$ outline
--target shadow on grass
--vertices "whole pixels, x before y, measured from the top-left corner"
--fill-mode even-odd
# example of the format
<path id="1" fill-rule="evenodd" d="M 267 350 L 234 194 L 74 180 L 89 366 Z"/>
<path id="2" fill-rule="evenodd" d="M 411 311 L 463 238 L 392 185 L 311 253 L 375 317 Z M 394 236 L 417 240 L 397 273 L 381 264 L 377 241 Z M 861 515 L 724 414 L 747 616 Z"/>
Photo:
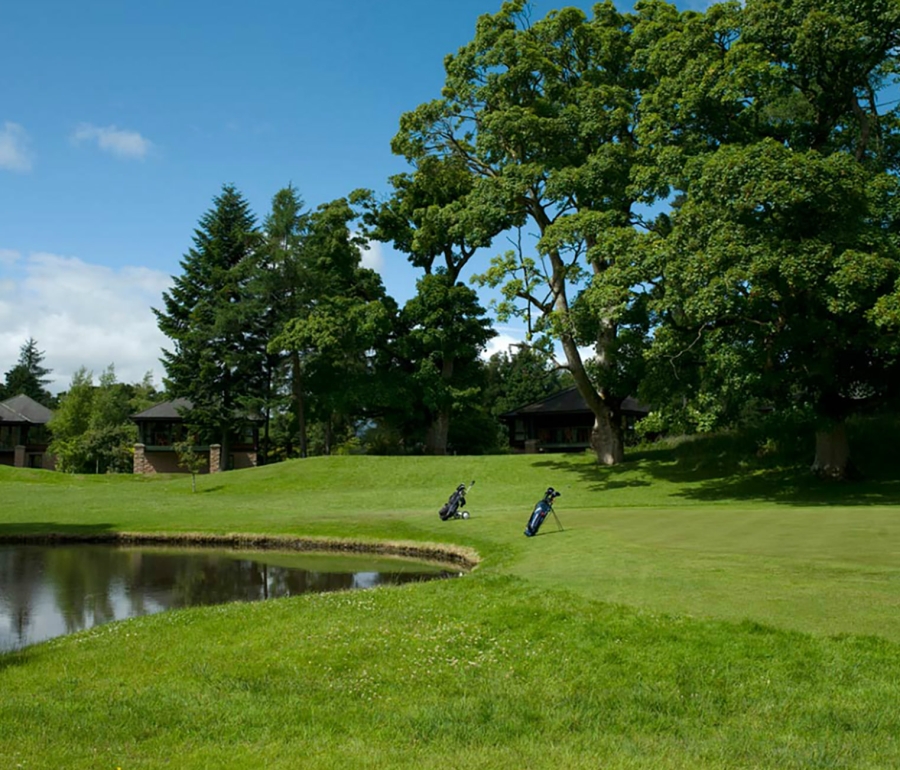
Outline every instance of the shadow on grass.
<path id="1" fill-rule="evenodd" d="M 626 461 L 618 466 L 602 466 L 564 456 L 548 456 L 536 465 L 560 472 L 575 473 L 592 491 L 601 492 L 652 487 L 655 480 L 676 486 L 667 496 L 695 502 L 762 501 L 799 506 L 834 505 L 851 506 L 900 504 L 900 471 L 879 463 L 861 466 L 872 474 L 852 482 L 817 478 L 806 465 L 798 463 L 782 466 L 755 458 L 742 461 L 740 454 L 721 448 L 713 438 L 707 441 L 701 439 L 684 445 L 636 450 L 626 454 Z"/>
<path id="2" fill-rule="evenodd" d="M 32 657 L 26 649 L 19 649 L 5 652 L 0 651 L 0 672 L 3 672 L 4 670 L 27 665 Z"/>
<path id="3" fill-rule="evenodd" d="M 111 524 L 106 523 L 90 524 L 76 524 L 47 521 L 39 522 L 20 522 L 0 523 L 0 542 L 8 542 L 27 538 L 61 536 L 81 536 L 106 533 L 114 531 L 115 527 Z"/>

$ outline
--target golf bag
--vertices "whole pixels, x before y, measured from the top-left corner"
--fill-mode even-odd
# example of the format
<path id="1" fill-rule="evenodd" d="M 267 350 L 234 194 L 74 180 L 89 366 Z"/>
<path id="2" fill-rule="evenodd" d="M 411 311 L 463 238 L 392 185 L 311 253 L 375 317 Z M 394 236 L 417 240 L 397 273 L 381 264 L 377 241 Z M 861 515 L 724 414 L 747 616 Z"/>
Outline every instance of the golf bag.
<path id="1" fill-rule="evenodd" d="M 530 517 L 527 525 L 524 534 L 529 537 L 536 535 L 548 514 L 553 512 L 552 502 L 561 494 L 552 487 L 548 487 L 542 500 L 537 503 Z"/>
<path id="2" fill-rule="evenodd" d="M 460 508 L 466 505 L 466 495 L 468 491 L 465 484 L 460 484 L 452 494 L 446 503 L 439 509 L 439 515 L 442 521 L 445 521 L 456 518 L 470 518 L 467 510 L 460 511 Z M 468 489 L 474 484 L 473 480 Z"/>

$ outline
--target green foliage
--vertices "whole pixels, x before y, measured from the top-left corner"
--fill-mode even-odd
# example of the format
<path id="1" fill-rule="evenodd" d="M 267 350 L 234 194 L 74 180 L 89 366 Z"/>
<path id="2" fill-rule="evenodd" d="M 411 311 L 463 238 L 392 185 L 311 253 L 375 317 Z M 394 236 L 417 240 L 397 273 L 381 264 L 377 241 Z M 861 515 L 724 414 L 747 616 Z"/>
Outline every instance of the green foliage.
<path id="1" fill-rule="evenodd" d="M 363 222 L 370 237 L 377 240 L 393 242 L 393 247 L 407 255 L 411 264 L 424 270 L 426 275 L 442 269 L 455 283 L 478 249 L 489 246 L 495 234 L 510 224 L 509 214 L 500 200 L 484 196 L 476 183 L 478 178 L 461 157 L 451 155 L 446 157 L 424 156 L 417 161 L 415 172 L 390 177 L 393 193 L 387 201 L 377 202 L 369 191 L 357 191 L 352 199 L 364 209 Z"/>
<path id="2" fill-rule="evenodd" d="M 497 306 L 498 318 L 521 317 L 534 338 L 547 337 L 560 342 L 575 383 L 601 424 L 594 438 L 602 462 L 621 462 L 624 433 L 618 409 L 643 376 L 642 355 L 652 322 L 645 297 L 656 278 L 635 228 L 645 235 L 652 229 L 639 213 L 638 203 L 649 203 L 664 192 L 656 174 L 640 173 L 645 163 L 655 162 L 639 139 L 639 102 L 652 81 L 635 40 L 646 46 L 663 33 L 656 29 L 658 4 L 642 5 L 637 15 L 621 15 L 610 2 L 596 5 L 590 18 L 574 7 L 551 12 L 541 20 L 531 19 L 531 8 L 525 2 L 507 2 L 497 14 L 481 16 L 473 40 L 445 59 L 446 79 L 441 98 L 404 115 L 392 147 L 417 166 L 417 176 L 427 175 L 432 167 L 460 166 L 468 169 L 470 188 L 453 203 L 484 224 L 493 236 L 514 227 L 520 235 L 516 249 L 494 259 L 489 269 L 475 278 L 479 283 L 500 289 L 503 299 Z M 580 349 L 589 345 L 596 353 L 594 365 L 587 368 Z M 537 240 L 522 241 L 523 229 L 535 228 Z"/>
<path id="3" fill-rule="evenodd" d="M 427 454 L 443 454 L 449 451 L 480 451 L 497 446 L 497 431 L 484 410 L 475 404 L 478 374 L 471 346 L 480 347 L 484 345 L 484 312 L 458 281 L 463 271 L 479 248 L 488 247 L 495 234 L 513 222 L 501 198 L 483 195 L 485 189 L 478 184 L 479 175 L 461 155 L 422 155 L 415 160 L 416 171 L 391 177 L 393 193 L 387 201 L 377 203 L 368 191 L 357 191 L 353 198 L 364 210 L 362 221 L 370 238 L 392 242 L 395 249 L 406 253 L 411 264 L 425 271 L 417 286 L 417 296 L 407 303 L 398 320 L 398 343 L 392 354 L 400 361 L 388 375 L 388 387 L 402 390 L 404 397 L 387 399 L 384 418 L 393 422 L 393 432 L 403 432 L 406 445 L 421 446 Z M 448 344 L 460 333 L 459 345 Z"/>
<path id="4" fill-rule="evenodd" d="M 61 396 L 60 403 L 49 425 L 53 438 L 48 451 L 57 456 L 57 468 L 63 472 L 130 473 L 133 467 L 133 446 L 137 439 L 137 428 L 128 418 L 134 411 L 132 397 L 135 388 L 116 382 L 114 366 L 110 365 L 101 375 L 97 387 L 93 383 L 93 374 L 82 367 L 74 374 L 69 390 Z M 144 388 L 149 383 L 145 377 Z"/>
<path id="5" fill-rule="evenodd" d="M 136 383 L 126 387 L 129 393 L 129 409 L 131 414 L 137 414 L 164 400 L 164 396 L 158 392 L 153 382 L 153 376 L 152 372 L 148 371 L 140 383 Z"/>
<path id="6" fill-rule="evenodd" d="M 840 0 L 822 6 L 805 0 L 788 3 L 752 0 L 742 5 L 713 6 L 708 13 L 682 16 L 661 43 L 648 48 L 648 66 L 656 76 L 642 103 L 644 137 L 651 141 L 662 181 L 680 195 L 652 251 L 664 279 L 649 305 L 661 322 L 655 330 L 642 394 L 686 425 L 705 430 L 741 420 L 748 404 L 815 413 L 815 428 L 829 430 L 853 412 L 892 397 L 900 380 L 900 349 L 891 311 L 900 272 L 900 245 L 897 236 L 898 107 L 884 97 L 896 71 L 896 52 L 900 34 L 900 7 L 889 3 L 861 4 Z"/>
<path id="7" fill-rule="evenodd" d="M 90 429 L 94 392 L 92 373 L 81 367 L 73 374 L 69 389 L 61 396 L 59 404 L 49 424 L 53 439 L 48 450 L 57 457 L 57 470 L 72 473 L 88 470 L 90 458 L 88 446 L 85 437 Z"/>
<path id="8" fill-rule="evenodd" d="M 191 427 L 205 441 L 219 441 L 223 447 L 223 457 L 228 455 L 228 438 L 237 410 L 263 389 L 265 341 L 250 321 L 258 309 L 248 298 L 246 285 L 252 266 L 252 256 L 261 239 L 247 203 L 233 186 L 224 186 L 220 195 L 213 200 L 213 208 L 202 216 L 194 236 L 194 245 L 181 261 L 182 275 L 175 277 L 172 289 L 163 294 L 164 310 L 154 309 L 159 328 L 173 343 L 174 351 L 163 351 L 163 363 L 167 373 L 166 388 L 170 395 L 188 398 L 194 405 L 190 415 Z"/>
<path id="9" fill-rule="evenodd" d="M 268 346 L 270 353 L 286 354 L 292 365 L 292 390 L 295 407 L 303 403 L 304 425 L 307 417 L 322 424 L 320 450 L 329 454 L 340 434 L 346 433 L 369 412 L 377 408 L 374 362 L 392 330 L 397 305 L 387 296 L 378 273 L 361 266 L 361 239 L 351 233 L 350 224 L 357 215 L 347 201 L 342 199 L 321 206 L 309 216 L 302 246 L 296 252 L 297 264 L 304 282 L 296 287 L 290 312 L 280 317 Z M 303 435 L 301 442 L 304 455 L 307 439 Z M 295 410 L 299 425 L 301 414 Z"/>
<path id="10" fill-rule="evenodd" d="M 386 420 L 380 420 L 366 427 L 363 431 L 361 437 L 366 454 L 378 456 L 391 455 L 400 455 L 405 454 L 405 443 L 403 433 L 399 427 L 390 421 Z"/>
<path id="11" fill-rule="evenodd" d="M 254 263 L 248 283 L 248 290 L 254 310 L 249 315 L 266 341 L 264 364 L 265 388 L 251 397 L 245 397 L 244 403 L 266 417 L 261 451 L 263 463 L 294 454 L 294 442 L 298 441 L 300 457 L 307 454 L 306 412 L 302 361 L 298 352 L 278 348 L 273 342 L 289 320 L 303 316 L 313 289 L 304 249 L 309 235 L 310 213 L 303 211 L 303 202 L 295 188 L 289 185 L 276 193 L 272 202 L 272 208 L 264 223 L 264 240 L 254 254 Z"/>
<path id="12" fill-rule="evenodd" d="M 555 367 L 549 353 L 538 348 L 524 345 L 518 347 L 514 352 L 502 351 L 491 356 L 487 363 L 488 383 L 485 392 L 484 402 L 489 406 L 491 414 L 495 417 L 525 405 L 538 401 L 571 385 L 571 379 L 561 370 Z"/>
<path id="13" fill-rule="evenodd" d="M 424 276 L 417 281 L 417 294 L 407 302 L 400 314 L 395 354 L 406 377 L 401 385 L 405 394 L 404 402 L 398 403 L 395 418 L 405 422 L 404 434 L 414 435 L 416 422 L 425 429 L 423 439 L 424 451 L 429 454 L 445 454 L 448 448 L 449 432 L 456 416 L 471 409 L 477 404 L 482 382 L 478 361 L 479 354 L 494 333 L 474 291 L 460 283 L 455 283 L 443 271 Z"/>
<path id="14" fill-rule="evenodd" d="M 177 458 L 178 465 L 186 471 L 190 473 L 192 478 L 192 492 L 196 493 L 196 475 L 208 466 L 208 458 L 196 452 L 194 438 L 189 436 L 189 438 L 175 443 L 174 448 Z"/>
<path id="15" fill-rule="evenodd" d="M 45 376 L 52 371 L 40 365 L 46 353 L 38 350 L 37 343 L 33 338 L 29 338 L 20 348 L 20 354 L 17 364 L 5 374 L 5 384 L 0 384 L 0 400 L 23 394 L 48 407 L 53 407 L 53 396 L 43 387 L 50 382 Z"/>

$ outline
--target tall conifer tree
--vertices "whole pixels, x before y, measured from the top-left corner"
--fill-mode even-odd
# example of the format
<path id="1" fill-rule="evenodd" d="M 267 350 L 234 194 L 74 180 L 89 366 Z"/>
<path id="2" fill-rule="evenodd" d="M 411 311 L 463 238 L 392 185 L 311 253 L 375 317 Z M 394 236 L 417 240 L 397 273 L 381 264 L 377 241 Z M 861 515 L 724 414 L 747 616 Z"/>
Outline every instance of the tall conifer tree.
<path id="1" fill-rule="evenodd" d="M 230 433 L 235 426 L 235 413 L 264 386 L 259 382 L 263 371 L 264 340 L 257 340 L 247 319 L 246 284 L 252 264 L 251 256 L 259 243 L 260 235 L 248 204 L 234 186 L 226 185 L 209 210 L 200 220 L 194 236 L 194 245 L 181 261 L 183 275 L 175 277 L 171 291 L 163 294 L 164 310 L 154 309 L 159 327 L 174 343 L 174 351 L 163 351 L 162 362 L 166 371 L 166 388 L 171 395 L 190 399 L 195 405 L 189 416 L 189 423 L 203 441 L 220 442 L 223 467 L 227 461 Z"/>
<path id="2" fill-rule="evenodd" d="M 0 397 L 9 398 L 22 394 L 26 395 L 46 406 L 50 406 L 53 400 L 51 395 L 44 386 L 51 381 L 45 377 L 52 371 L 42 365 L 45 353 L 39 350 L 36 341 L 31 337 L 20 347 L 20 356 L 16 365 L 5 374 L 5 389 L 0 387 Z"/>

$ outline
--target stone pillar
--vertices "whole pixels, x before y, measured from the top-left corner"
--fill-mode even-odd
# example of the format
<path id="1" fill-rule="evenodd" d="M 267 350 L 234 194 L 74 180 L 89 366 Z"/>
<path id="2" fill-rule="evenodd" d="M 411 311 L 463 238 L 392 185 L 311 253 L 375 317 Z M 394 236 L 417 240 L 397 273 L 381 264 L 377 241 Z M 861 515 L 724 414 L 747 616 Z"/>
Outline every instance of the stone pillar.
<path id="1" fill-rule="evenodd" d="M 210 444 L 209 465 L 209 473 L 218 473 L 221 469 L 221 444 Z"/>
<path id="2" fill-rule="evenodd" d="M 133 473 L 138 475 L 145 474 L 152 472 L 152 468 L 149 468 L 145 455 L 145 444 L 139 443 L 134 445 L 133 469 Z"/>
<path id="3" fill-rule="evenodd" d="M 524 442 L 525 453 L 530 454 L 535 454 L 539 452 L 539 439 L 529 439 Z"/>
<path id="4" fill-rule="evenodd" d="M 26 447 L 23 445 L 16 445 L 14 449 L 14 467 L 23 468 L 25 467 L 26 453 Z"/>

